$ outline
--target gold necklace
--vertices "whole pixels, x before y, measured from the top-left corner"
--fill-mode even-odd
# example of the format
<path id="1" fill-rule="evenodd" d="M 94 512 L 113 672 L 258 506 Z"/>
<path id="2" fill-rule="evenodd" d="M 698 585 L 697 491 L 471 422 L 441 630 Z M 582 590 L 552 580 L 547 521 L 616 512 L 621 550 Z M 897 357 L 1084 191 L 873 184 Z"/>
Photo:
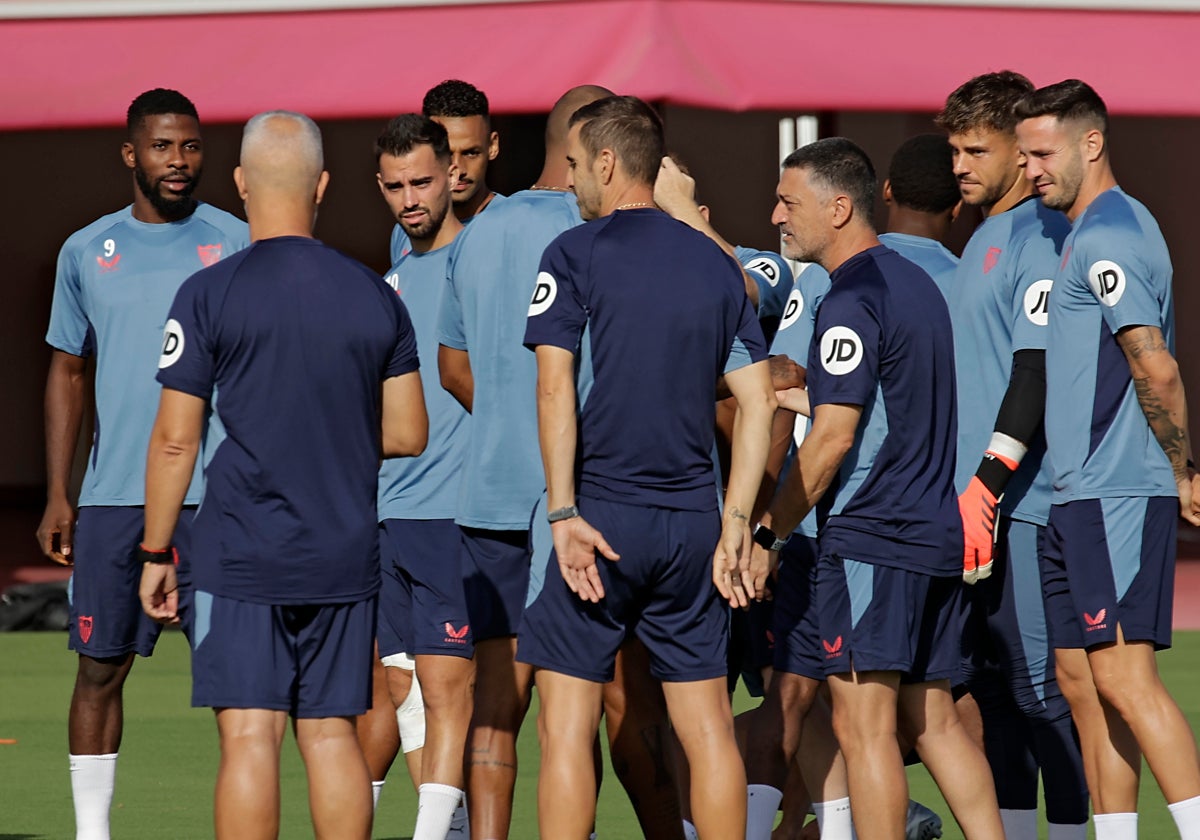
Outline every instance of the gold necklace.
<path id="1" fill-rule="evenodd" d="M 653 202 L 634 202 L 631 203 L 620 205 L 614 208 L 614 210 L 621 210 L 639 208 L 651 208 L 655 206 Z"/>
<path id="2" fill-rule="evenodd" d="M 569 188 L 537 184 L 535 184 L 529 188 L 532 190 L 549 191 L 560 192 L 570 192 Z"/>

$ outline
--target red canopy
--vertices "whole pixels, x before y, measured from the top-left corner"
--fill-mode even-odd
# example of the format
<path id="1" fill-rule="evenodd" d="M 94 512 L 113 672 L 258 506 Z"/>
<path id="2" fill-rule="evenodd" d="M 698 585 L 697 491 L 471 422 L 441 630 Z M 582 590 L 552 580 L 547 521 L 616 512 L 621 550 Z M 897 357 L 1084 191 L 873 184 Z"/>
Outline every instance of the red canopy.
<path id="1" fill-rule="evenodd" d="M 192 98 L 207 121 L 240 121 L 261 110 L 287 107 L 320 118 L 383 116 L 416 108 L 425 89 L 448 77 L 466 78 L 486 91 L 496 112 L 545 111 L 566 88 L 592 82 L 652 100 L 730 110 L 937 110 L 950 90 L 973 74 L 1007 68 L 1019 70 L 1041 85 L 1074 76 L 1091 82 L 1117 114 L 1200 115 L 1200 85 L 1195 84 L 1200 13 L 883 5 L 775 0 L 578 0 L 563 2 L 415 6 L 306 12 L 5 21 L 0 26 L 4 81 L 0 88 L 0 130 L 97 125 L 118 123 L 131 97 L 152 86 L 176 87 Z"/>

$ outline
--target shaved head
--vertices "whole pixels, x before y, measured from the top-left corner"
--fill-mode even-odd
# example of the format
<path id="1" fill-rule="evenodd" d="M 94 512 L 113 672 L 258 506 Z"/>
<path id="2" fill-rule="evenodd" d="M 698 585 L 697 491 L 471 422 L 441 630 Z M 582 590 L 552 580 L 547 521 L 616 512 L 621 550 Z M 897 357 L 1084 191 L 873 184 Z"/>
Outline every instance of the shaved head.
<path id="1" fill-rule="evenodd" d="M 582 85 L 570 89 L 557 100 L 548 117 L 545 139 L 546 148 L 565 146 L 569 128 L 568 122 L 574 112 L 585 105 L 615 95 L 610 91 L 597 85 Z"/>
<path id="2" fill-rule="evenodd" d="M 302 196 L 310 199 L 314 194 L 323 169 L 323 150 L 320 130 L 310 118 L 302 114 L 286 111 L 272 111 L 256 115 L 245 125 L 240 156 L 240 164 L 248 190 Z"/>

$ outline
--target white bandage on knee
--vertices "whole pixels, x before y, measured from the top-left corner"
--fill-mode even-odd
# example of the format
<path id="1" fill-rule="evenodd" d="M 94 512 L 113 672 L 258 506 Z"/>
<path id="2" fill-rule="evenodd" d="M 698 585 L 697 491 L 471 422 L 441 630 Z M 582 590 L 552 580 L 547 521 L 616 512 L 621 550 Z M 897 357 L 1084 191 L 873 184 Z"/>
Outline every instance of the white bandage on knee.
<path id="1" fill-rule="evenodd" d="M 406 753 L 422 748 L 425 742 L 426 727 L 423 697 L 418 679 L 414 671 L 412 678 L 412 683 L 409 693 L 397 709 L 396 713 L 402 749 Z"/>
<path id="2" fill-rule="evenodd" d="M 381 658 L 381 663 L 386 667 L 393 667 L 412 672 L 415 670 L 415 660 L 407 653 L 402 652 Z"/>

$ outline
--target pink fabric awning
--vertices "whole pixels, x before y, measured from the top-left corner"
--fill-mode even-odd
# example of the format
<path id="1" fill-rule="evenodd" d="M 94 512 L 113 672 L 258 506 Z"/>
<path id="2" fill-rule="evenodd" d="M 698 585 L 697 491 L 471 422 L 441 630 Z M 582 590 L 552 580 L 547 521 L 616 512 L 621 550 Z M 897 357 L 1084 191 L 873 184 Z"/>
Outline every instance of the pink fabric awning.
<path id="1" fill-rule="evenodd" d="M 463 78 L 486 90 L 496 112 L 542 112 L 569 86 L 591 82 L 653 100 L 730 110 L 937 110 L 950 90 L 973 74 L 1007 68 L 1022 71 L 1039 85 L 1077 76 L 1094 85 L 1116 114 L 1200 115 L 1200 84 L 1196 84 L 1200 13 L 871 5 L 770 0 L 576 0 L 564 2 L 418 6 L 359 10 L 88 19 L 12 20 L 0 24 L 3 83 L 0 87 L 0 130 L 119 124 L 130 98 L 152 86 L 176 87 L 194 99 L 205 121 L 240 121 L 261 110 L 287 107 L 321 118 L 384 116 L 418 108 L 423 91 L 447 77 Z"/>

